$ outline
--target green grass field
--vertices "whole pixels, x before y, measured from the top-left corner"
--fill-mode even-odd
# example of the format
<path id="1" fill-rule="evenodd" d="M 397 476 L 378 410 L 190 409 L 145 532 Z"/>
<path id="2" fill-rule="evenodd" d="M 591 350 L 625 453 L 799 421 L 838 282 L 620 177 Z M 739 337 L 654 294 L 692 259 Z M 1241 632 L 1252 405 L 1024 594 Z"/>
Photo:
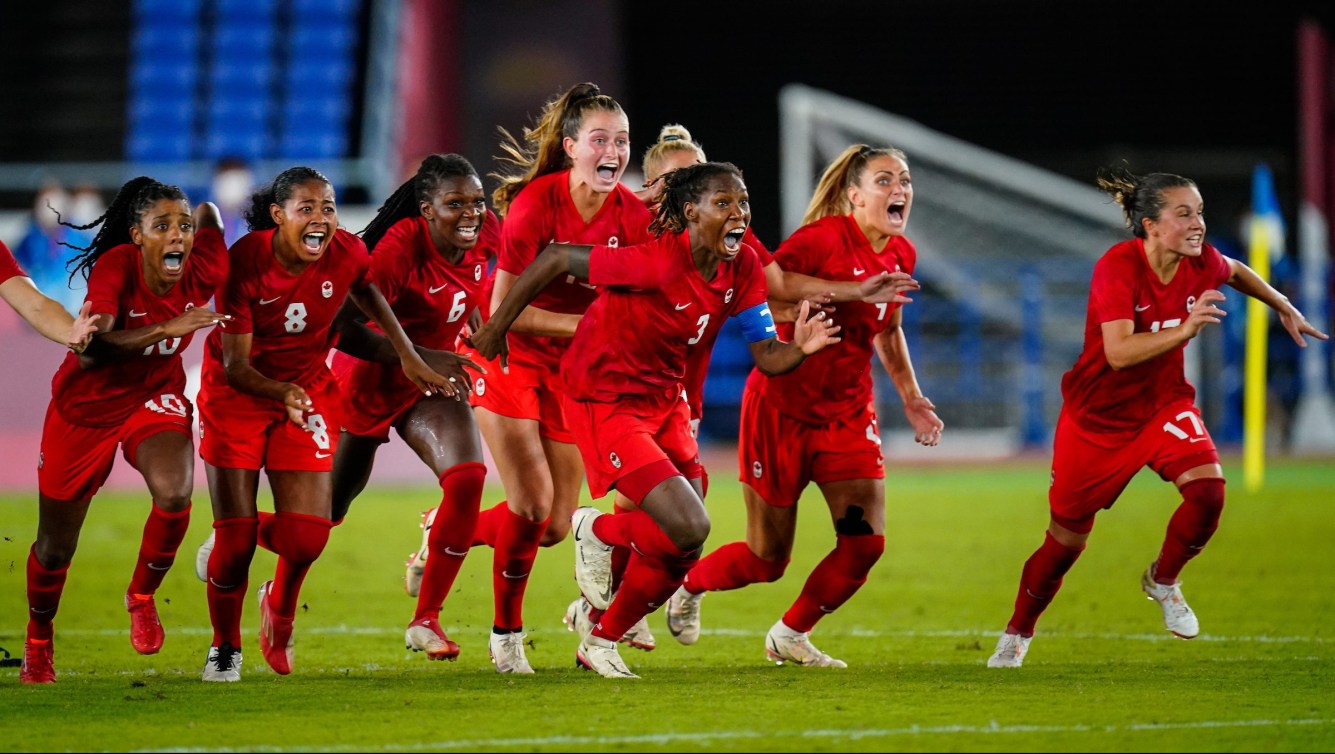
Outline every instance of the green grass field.
<path id="1" fill-rule="evenodd" d="M 533 677 L 499 676 L 488 662 L 486 640 L 491 617 L 489 551 L 471 555 L 441 619 L 464 650 L 457 663 L 432 663 L 404 649 L 401 636 L 414 604 L 402 591 L 402 560 L 419 542 L 418 513 L 436 502 L 430 489 L 372 488 L 358 501 L 307 580 L 296 626 L 296 671 L 285 678 L 270 672 L 259 655 L 253 599 L 246 605 L 243 681 L 235 685 L 205 684 L 198 679 L 210 637 L 203 587 L 193 575 L 193 553 L 212 523 L 202 479 L 187 544 L 157 598 L 168 639 L 160 655 L 140 657 L 130 647 L 122 601 L 147 503 L 145 494 L 105 495 L 94 501 L 56 623 L 57 685 L 21 687 L 15 667 L 0 668 L 0 743 L 8 751 L 110 750 L 267 751 L 1331 751 L 1335 746 L 1335 654 L 1327 635 L 1334 620 L 1335 462 L 1272 460 L 1263 493 L 1247 494 L 1236 459 L 1225 459 L 1231 482 L 1223 523 L 1210 548 L 1184 571 L 1184 591 L 1202 621 L 1202 636 L 1189 642 L 1171 638 L 1137 580 L 1156 552 L 1176 497 L 1171 487 L 1144 471 L 1113 510 L 1103 513 L 1087 550 L 1044 617 L 1023 669 L 989 670 L 984 664 L 1011 609 L 1021 564 L 1040 543 L 1046 520 L 1046 461 L 889 469 L 887 552 L 860 593 L 812 634 L 816 645 L 849 663 L 847 671 L 774 666 L 764 660 L 763 637 L 834 540 L 824 506 L 814 489 L 804 499 L 796 553 L 783 581 L 710 596 L 703 602 L 704 635 L 695 647 L 677 646 L 657 613 L 650 617 L 660 645 L 652 654 L 622 649 L 639 681 L 610 681 L 574 668 L 574 640 L 559 620 L 575 592 L 570 541 L 539 555 L 526 607 Z M 26 615 L 24 563 L 36 522 L 35 496 L 0 497 L 0 645 L 20 656 Z M 709 507 L 715 524 L 707 550 L 742 536 L 741 493 L 728 468 L 715 468 Z M 252 588 L 273 573 L 274 556 L 261 550 L 252 569 Z M 483 505 L 501 498 L 493 487 Z"/>

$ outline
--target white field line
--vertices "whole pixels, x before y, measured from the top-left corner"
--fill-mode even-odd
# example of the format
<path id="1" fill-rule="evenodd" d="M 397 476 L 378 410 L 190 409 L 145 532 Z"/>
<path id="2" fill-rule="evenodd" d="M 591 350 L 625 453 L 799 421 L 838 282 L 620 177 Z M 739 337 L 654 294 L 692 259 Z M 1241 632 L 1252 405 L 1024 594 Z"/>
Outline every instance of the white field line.
<path id="1" fill-rule="evenodd" d="M 480 750 L 487 749 L 510 750 L 531 750 L 535 747 L 566 746 L 588 751 L 617 745 L 695 743 L 704 740 L 746 740 L 772 738 L 776 733 L 750 730 L 716 731 L 699 730 L 686 733 L 670 733 L 615 736 L 565 736 L 456 740 L 382 745 L 372 748 L 364 744 L 329 746 L 301 746 L 293 747 L 259 746 L 242 749 L 222 748 L 181 748 L 136 750 L 146 752 L 187 752 L 206 753 L 243 751 L 276 752 L 300 751 L 321 752 Z M 1312 726 L 1331 726 L 1335 720 L 1321 719 L 1261 720 L 1202 721 L 1155 724 L 1107 725 L 1000 725 L 995 720 L 986 725 L 911 726 L 902 728 L 824 729 L 787 732 L 778 735 L 805 739 L 858 740 L 926 735 L 968 735 L 1145 732 L 1177 730 Z"/>
<path id="2" fill-rule="evenodd" d="M 875 630 L 855 628 L 844 630 L 819 630 L 820 637 L 882 638 L 886 639 L 985 638 L 995 639 L 999 634 L 999 630 Z M 1181 640 L 1167 633 L 1130 633 L 1044 632 L 1040 634 L 1042 639 L 1147 641 L 1151 642 L 1166 641 L 1175 642 Z M 355 635 L 378 636 L 402 635 L 404 629 L 390 626 L 350 626 L 345 624 L 303 627 L 298 623 L 299 634 L 318 635 Z M 1307 643 L 1321 645 L 1328 640 L 1324 636 L 1222 636 L 1202 633 L 1193 642 Z M 766 629 L 703 628 L 701 635 L 752 638 L 765 637 Z M 58 632 L 60 636 L 122 636 L 129 629 L 93 629 L 61 628 Z M 213 634 L 210 627 L 189 626 L 180 627 L 170 626 L 167 633 L 192 636 Z M 526 633 L 540 635 L 569 633 L 563 628 L 532 628 Z M 444 626 L 447 633 L 468 633 L 461 626 Z"/>

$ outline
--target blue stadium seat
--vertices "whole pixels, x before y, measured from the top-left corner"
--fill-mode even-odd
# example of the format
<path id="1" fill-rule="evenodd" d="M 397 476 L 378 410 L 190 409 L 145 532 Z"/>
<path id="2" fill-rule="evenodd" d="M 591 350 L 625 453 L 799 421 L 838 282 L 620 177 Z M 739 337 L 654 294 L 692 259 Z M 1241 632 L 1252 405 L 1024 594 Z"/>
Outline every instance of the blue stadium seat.
<path id="1" fill-rule="evenodd" d="M 360 36 L 357 28 L 351 24 L 313 24 L 299 26 L 293 29 L 287 47 L 297 54 L 321 55 L 324 59 L 333 59 L 343 56 L 350 56 L 356 51 Z"/>
<path id="2" fill-rule="evenodd" d="M 346 97 L 298 97 L 283 103 L 281 107 L 281 119 L 285 125 L 289 124 L 294 127 L 300 127 L 304 124 L 314 123 L 328 125 L 338 124 L 341 128 L 351 113 L 352 103 Z"/>
<path id="3" fill-rule="evenodd" d="M 198 18 L 203 0 L 135 0 L 133 8 L 133 15 L 137 26 L 148 25 L 158 25 L 192 20 Z"/>
<path id="4" fill-rule="evenodd" d="M 278 6 L 278 0 L 211 0 L 211 6 L 216 18 L 223 19 L 243 18 L 248 19 L 263 19 L 267 22 L 272 19 Z"/>
<path id="5" fill-rule="evenodd" d="M 190 23 L 167 25 L 152 25 L 140 24 L 136 25 L 132 34 L 132 56 L 135 61 L 167 61 L 182 58 L 192 61 L 200 46 L 200 35 L 197 27 Z"/>
<path id="6" fill-rule="evenodd" d="M 296 130 L 285 130 L 279 140 L 278 149 L 279 157 L 291 159 L 338 158 L 346 156 L 348 149 L 348 134 L 344 128 L 327 128 L 309 127 Z"/>
<path id="7" fill-rule="evenodd" d="M 132 97 L 141 94 L 167 98 L 180 96 L 184 93 L 192 92 L 197 83 L 198 69 L 192 62 L 178 61 L 164 62 L 136 63 L 130 66 L 130 91 Z"/>
<path id="8" fill-rule="evenodd" d="M 257 95 L 266 95 L 275 82 L 277 73 L 275 66 L 266 58 L 252 59 L 243 60 L 228 59 L 215 61 L 209 75 L 212 91 L 243 94 L 248 92 Z"/>
<path id="9" fill-rule="evenodd" d="M 215 61 L 222 60 L 242 61 L 271 56 L 277 37 L 277 32 L 273 23 L 226 23 L 217 25 L 210 34 Z"/>
<path id="10" fill-rule="evenodd" d="M 191 151 L 193 140 L 189 131 L 162 131 L 138 130 L 131 133 L 127 139 L 126 150 L 126 160 L 143 162 L 185 161 L 192 157 Z"/>
<path id="11" fill-rule="evenodd" d="M 291 0 L 290 9 L 293 19 L 303 20 L 309 18 L 327 18 L 334 17 L 355 23 L 361 9 L 361 0 Z"/>
<path id="12" fill-rule="evenodd" d="M 294 59 L 289 64 L 286 80 L 298 87 L 304 86 L 308 83 L 317 83 L 323 86 L 337 88 L 341 93 L 345 92 L 355 79 L 355 68 L 351 60 L 318 60 Z"/>

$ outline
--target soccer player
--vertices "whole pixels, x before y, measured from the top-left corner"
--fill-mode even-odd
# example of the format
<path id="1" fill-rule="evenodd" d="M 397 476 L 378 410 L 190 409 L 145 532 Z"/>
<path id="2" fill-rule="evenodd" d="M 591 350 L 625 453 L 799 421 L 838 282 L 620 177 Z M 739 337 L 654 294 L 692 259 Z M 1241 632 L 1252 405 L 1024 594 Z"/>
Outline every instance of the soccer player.
<path id="1" fill-rule="evenodd" d="M 85 302 L 78 317 L 72 317 L 61 304 L 40 291 L 17 261 L 8 247 L 0 240 L 0 297 L 39 333 L 50 340 L 67 346 L 79 353 L 85 348 L 95 330 L 95 321 L 89 314 L 90 303 Z"/>
<path id="2" fill-rule="evenodd" d="M 777 321 L 792 321 L 798 308 L 793 302 L 809 301 L 816 310 L 834 314 L 831 302 L 861 300 L 868 303 L 885 303 L 908 300 L 898 295 L 917 286 L 908 274 L 901 272 L 868 275 L 860 281 L 826 280 L 783 269 L 749 227 L 743 240 L 756 253 L 765 275 L 772 312 L 778 311 Z M 662 175 L 679 168 L 707 161 L 703 148 L 693 140 L 688 130 L 678 123 L 662 126 L 657 141 L 647 149 L 641 161 L 645 179 L 644 189 L 636 194 L 654 211 L 659 204 Z M 714 344 L 712 336 L 690 347 L 683 383 L 687 402 L 690 408 L 692 433 L 697 434 L 703 411 L 703 389 Z M 571 631 L 586 633 L 601 615 L 580 597 L 568 606 L 563 621 Z M 644 619 L 625 632 L 622 641 L 638 649 L 653 650 L 657 643 L 647 623 Z M 624 570 L 629 554 L 624 548 L 614 548 L 612 558 L 614 591 Z M 617 493 L 613 513 L 634 510 L 634 506 L 624 495 Z M 706 495 L 708 490 L 707 470 L 702 485 Z"/>
<path id="3" fill-rule="evenodd" d="M 207 203 L 194 210 L 180 188 L 140 176 L 124 184 L 105 213 L 88 227 L 101 226 L 91 243 L 72 262 L 86 276 L 88 291 L 84 308 L 93 318 L 98 332 L 82 354 L 69 353 L 55 374 L 41 442 L 38 470 L 40 515 L 37 536 L 27 559 L 27 590 L 30 610 L 20 680 L 25 683 L 54 683 L 53 622 L 91 499 L 105 482 L 113 466 L 118 448 L 144 479 L 152 499 L 135 566 L 123 601 L 130 615 L 130 644 L 145 656 L 159 651 L 165 638 L 153 597 L 171 565 L 188 527 L 193 486 L 194 450 L 191 434 L 193 408 L 184 394 L 185 376 L 181 356 L 196 331 L 230 319 L 209 309 L 209 301 L 228 270 L 219 214 Z"/>
<path id="4" fill-rule="evenodd" d="M 758 367 L 771 375 L 793 370 L 810 354 L 838 341 L 838 327 L 804 303 L 791 343 L 777 338 L 767 305 L 764 279 L 757 257 L 742 241 L 750 219 L 749 198 L 739 169 L 727 163 L 702 163 L 665 175 L 662 200 L 651 228 L 653 240 L 633 246 L 551 244 L 518 279 L 486 325 L 471 340 L 482 356 L 498 355 L 509 326 L 550 281 L 568 275 L 601 287 L 599 294 L 582 319 L 561 364 L 566 413 L 585 466 L 592 496 L 599 499 L 615 488 L 639 509 L 622 515 L 603 514 L 589 506 L 578 508 L 570 521 L 575 533 L 576 577 L 585 599 L 605 613 L 578 646 L 577 662 L 609 678 L 635 678 L 618 654 L 617 644 L 626 630 L 666 601 L 698 555 L 710 527 L 703 501 L 703 473 L 681 386 L 689 347 L 713 335 L 727 317 L 738 316 Z M 614 600 L 611 596 L 610 549 L 617 545 L 635 550 Z"/>
<path id="5" fill-rule="evenodd" d="M 1194 402 L 1195 388 L 1185 379 L 1183 353 L 1186 343 L 1226 314 L 1216 305 L 1226 297 L 1218 289 L 1223 283 L 1272 307 L 1295 342 L 1305 348 L 1304 336 L 1327 339 L 1283 296 L 1243 263 L 1224 256 L 1205 240 L 1204 202 L 1192 180 L 1163 172 L 1139 176 L 1119 167 L 1100 174 L 1097 184 L 1118 202 L 1134 238 L 1112 246 L 1095 265 L 1090 284 L 1083 351 L 1062 380 L 1063 405 L 1055 432 L 1049 501 L 1050 522 L 1041 547 L 1024 563 L 1012 616 L 987 663 L 989 667 L 1021 667 L 1040 615 L 1056 595 L 1068 570 L 1082 553 L 1098 512 L 1111 507 L 1137 472 L 1147 466 L 1176 487 L 1183 500 L 1170 519 L 1162 546 L 1141 577 L 1141 589 L 1160 606 L 1167 631 L 1186 640 L 1199 635 L 1199 620 L 1183 598 L 1178 577 L 1184 566 L 1204 548 L 1217 528 L 1225 500 L 1223 472 L 1216 449 Z"/>
<path id="6" fill-rule="evenodd" d="M 565 538 L 584 474 L 579 452 L 564 418 L 558 383 L 559 360 L 570 344 L 577 322 L 597 293 L 596 288 L 571 276 L 554 279 L 518 316 L 508 337 L 508 349 L 483 362 L 487 375 L 477 379 L 471 398 L 479 426 L 495 461 L 507 500 L 479 514 L 475 543 L 493 546 L 494 634 L 523 634 L 523 595 L 539 546 L 552 546 Z M 493 193 L 494 208 L 504 219 L 490 305 L 493 312 L 521 274 L 552 241 L 623 247 L 648 240 L 652 213 L 620 180 L 630 160 L 629 121 L 620 104 L 591 83 L 580 83 L 548 102 L 535 126 L 523 131 L 522 143 L 507 133 L 501 147 L 515 173 L 494 176 L 501 181 Z"/>
<path id="7" fill-rule="evenodd" d="M 454 353 L 456 338 L 478 306 L 495 236 L 486 233 L 489 216 L 482 184 L 473 166 L 459 154 L 428 155 L 414 175 L 388 198 L 362 235 L 371 251 L 371 276 L 423 358 L 461 387 L 452 400 L 444 395 L 425 396 L 404 377 L 388 341 L 362 324 L 343 336 L 339 347 L 364 358 L 337 352 L 332 366 L 344 395 L 357 397 L 347 402 L 344 429 L 333 464 L 333 519 L 340 520 L 369 479 L 376 452 L 393 428 L 431 469 L 442 490 L 442 502 L 433 514 L 428 540 L 418 556 L 425 561 L 416 611 L 404 634 L 407 647 L 434 660 L 454 660 L 461 649 L 443 633 L 438 616 L 472 542 L 486 476 L 481 441 L 470 404 L 462 399 L 472 388 L 472 379 L 462 367 L 479 368 L 470 360 Z M 522 633 L 491 634 L 490 652 L 498 672 L 533 673 L 524 655 Z M 344 309 L 363 324 L 367 316 L 345 303 Z"/>
<path id="8" fill-rule="evenodd" d="M 279 555 L 275 576 L 259 588 L 260 648 L 268 665 L 279 674 L 291 673 L 293 623 L 301 582 L 327 543 L 331 521 L 331 470 L 343 416 L 339 389 L 325 361 L 334 335 L 330 324 L 347 296 L 374 320 L 389 340 L 409 381 L 428 396 L 440 390 L 452 398 L 458 388 L 423 362 L 369 275 L 370 260 L 361 238 L 339 228 L 334 188 L 322 174 L 308 167 L 292 167 L 254 194 L 247 220 L 251 231 L 231 247 L 231 269 L 221 295 L 223 310 L 235 317 L 227 332 L 217 331 L 207 340 L 199 395 L 201 446 L 213 505 L 215 542 L 207 563 L 208 599 L 214 635 L 203 672 L 205 681 L 239 681 L 241 656 L 240 622 L 249 569 L 258 538 Z M 265 469 L 273 495 L 275 514 L 261 523 L 256 516 L 259 470 Z"/>
<path id="9" fill-rule="evenodd" d="M 884 466 L 874 404 L 870 359 L 878 355 L 897 391 L 917 442 L 932 447 L 939 442 L 944 425 L 918 384 L 902 329 L 901 302 L 841 304 L 842 341 L 787 374 L 775 376 L 753 371 L 744 390 L 740 427 L 739 463 L 748 520 L 746 541 L 726 544 L 695 564 L 665 610 L 669 630 L 682 644 L 693 644 L 700 634 L 700 602 L 706 592 L 736 589 L 752 583 L 777 581 L 787 569 L 794 541 L 799 497 L 810 482 L 817 483 L 829 508 L 836 535 L 836 546 L 809 576 L 797 599 L 769 630 L 765 641 L 767 657 L 779 663 L 841 668 L 847 665 L 814 647 L 809 634 L 822 617 L 835 611 L 856 593 L 883 552 L 885 520 Z M 899 149 L 854 145 L 844 150 L 823 172 L 801 226 L 779 248 L 774 259 L 787 271 L 852 282 L 885 274 L 912 274 L 917 251 L 904 234 L 914 197 L 907 158 Z"/>

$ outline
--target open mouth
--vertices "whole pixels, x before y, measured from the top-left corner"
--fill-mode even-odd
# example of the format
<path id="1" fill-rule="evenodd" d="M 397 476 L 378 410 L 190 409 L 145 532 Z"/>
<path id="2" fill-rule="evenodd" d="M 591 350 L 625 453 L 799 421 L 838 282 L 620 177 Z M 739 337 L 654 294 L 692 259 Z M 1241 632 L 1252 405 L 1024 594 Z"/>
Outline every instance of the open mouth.
<path id="1" fill-rule="evenodd" d="M 901 201 L 893 203 L 889 206 L 888 213 L 891 220 L 896 223 L 903 223 L 905 218 L 906 203 Z"/>
<path id="2" fill-rule="evenodd" d="M 163 261 L 163 266 L 166 271 L 170 273 L 177 273 L 181 271 L 183 267 L 185 256 L 184 252 L 175 251 L 164 254 Z"/>
<path id="3" fill-rule="evenodd" d="M 723 237 L 723 245 L 728 252 L 735 254 L 739 252 L 745 232 L 745 228 L 741 228 L 726 232 Z"/>
<path id="4" fill-rule="evenodd" d="M 597 174 L 601 179 L 611 181 L 616 179 L 619 166 L 615 163 L 599 165 L 596 170 Z"/>
<path id="5" fill-rule="evenodd" d="M 457 235 L 466 240 L 477 240 L 479 229 L 479 225 L 457 225 L 455 229 Z"/>
<path id="6" fill-rule="evenodd" d="M 313 254 L 320 252 L 323 243 L 326 236 L 325 232 L 319 231 L 308 233 L 302 236 L 302 242 L 305 250 Z"/>

